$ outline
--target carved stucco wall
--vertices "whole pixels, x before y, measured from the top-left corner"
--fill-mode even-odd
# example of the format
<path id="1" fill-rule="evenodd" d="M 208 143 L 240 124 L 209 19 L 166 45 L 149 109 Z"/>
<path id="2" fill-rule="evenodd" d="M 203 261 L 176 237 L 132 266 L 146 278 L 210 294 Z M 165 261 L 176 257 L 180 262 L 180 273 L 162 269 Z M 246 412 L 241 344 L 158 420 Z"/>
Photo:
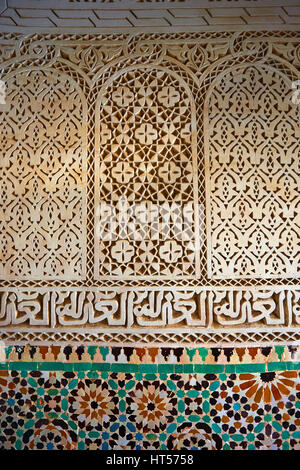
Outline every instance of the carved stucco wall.
<path id="1" fill-rule="evenodd" d="M 298 0 L 13 0 L 0 0 L 0 449 L 161 450 L 235 449 L 239 450 L 300 449 L 299 238 L 300 9 Z"/>
<path id="2" fill-rule="evenodd" d="M 125 32 L 101 34 L 92 26 L 85 35 L 71 33 L 72 26 L 65 24 L 65 32 L 45 31 L 45 23 L 33 21 L 48 10 L 43 2 L 29 2 L 21 11 L 18 1 L 3 3 L 1 34 L 1 78 L 5 85 L 5 101 L 0 106 L 1 148 L 0 177 L 1 199 L 1 255 L 0 278 L 1 300 L 1 339 L 10 342 L 71 342 L 125 344 L 249 344 L 297 342 L 299 337 L 299 112 L 297 83 L 299 79 L 300 51 L 296 4 L 276 7 L 275 12 L 285 11 L 285 26 L 274 31 L 249 31 L 239 24 L 235 32 L 226 31 L 225 21 L 213 31 L 206 24 L 206 32 L 199 24 L 189 33 L 158 33 Z M 96 11 L 116 13 L 116 2 L 106 11 L 105 3 L 80 2 L 63 10 L 60 1 L 60 10 L 81 18 Z M 260 20 L 271 13 L 271 6 L 258 1 L 261 12 Z M 6 18 L 22 18 L 32 13 L 31 22 L 11 24 Z M 219 12 L 232 19 L 237 12 L 226 4 Z M 170 12 L 171 5 L 154 4 L 158 11 Z M 201 14 L 212 15 L 211 1 Z M 242 2 L 241 10 L 252 13 L 248 3 Z M 154 12 L 147 2 L 143 11 Z M 37 32 L 24 34 L 25 26 Z M 32 8 L 39 3 L 41 10 Z"/>

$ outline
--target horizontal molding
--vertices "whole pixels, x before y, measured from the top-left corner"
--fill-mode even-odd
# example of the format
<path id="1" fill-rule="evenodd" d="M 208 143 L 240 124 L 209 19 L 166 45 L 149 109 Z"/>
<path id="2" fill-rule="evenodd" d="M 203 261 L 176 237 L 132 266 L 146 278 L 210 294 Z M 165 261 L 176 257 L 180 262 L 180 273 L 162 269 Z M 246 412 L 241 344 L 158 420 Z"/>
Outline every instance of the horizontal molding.
<path id="1" fill-rule="evenodd" d="M 159 1 L 146 2 L 138 0 L 116 0 L 112 3 L 101 0 L 90 1 L 82 0 L 74 0 L 52 1 L 49 9 L 49 2 L 45 0 L 38 1 L 30 0 L 25 2 L 20 0 L 0 0 L 0 30 L 4 31 L 35 32 L 48 32 L 52 31 L 67 32 L 74 31 L 79 32 L 141 32 L 145 31 L 162 32 L 232 30 L 230 31 L 269 30 L 275 27 L 281 30 L 296 30 L 300 28 L 300 7 L 298 1 L 290 0 L 286 3 L 282 0 L 239 0 L 232 2 L 225 0 L 205 0 Z"/>

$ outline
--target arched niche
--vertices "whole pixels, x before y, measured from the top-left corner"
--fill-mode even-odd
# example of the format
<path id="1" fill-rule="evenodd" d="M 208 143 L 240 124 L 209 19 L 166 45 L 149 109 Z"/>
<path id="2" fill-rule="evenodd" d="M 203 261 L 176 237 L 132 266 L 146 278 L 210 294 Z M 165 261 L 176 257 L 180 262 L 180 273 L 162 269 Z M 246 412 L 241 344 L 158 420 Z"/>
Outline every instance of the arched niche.
<path id="1" fill-rule="evenodd" d="M 206 172 L 207 224 L 209 277 L 215 278 L 250 278 L 295 277 L 299 276 L 299 181 L 298 177 L 300 156 L 299 135 L 299 108 L 293 103 L 292 96 L 293 91 L 291 79 L 275 68 L 264 64 L 250 64 L 235 67 L 220 74 L 211 85 L 206 97 L 204 109 L 204 125 Z"/>
<path id="2" fill-rule="evenodd" d="M 122 278 L 195 278 L 199 271 L 197 244 L 198 223 L 197 208 L 196 117 L 195 103 L 191 91 L 183 79 L 165 67 L 149 65 L 141 67 L 131 66 L 112 76 L 100 91 L 96 105 L 95 134 L 95 205 L 95 278 L 113 277 Z M 127 204 L 126 222 L 119 217 L 121 203 Z"/>
<path id="3" fill-rule="evenodd" d="M 0 234 L 1 255 L 0 278 L 7 280 L 83 279 L 85 275 L 86 253 L 86 192 L 87 108 L 85 99 L 81 90 L 70 77 L 50 69 L 30 68 L 5 75 L 6 93 L 6 105 L 0 109 L 0 132 L 1 138 L 0 161 L 0 195 L 1 199 Z"/>

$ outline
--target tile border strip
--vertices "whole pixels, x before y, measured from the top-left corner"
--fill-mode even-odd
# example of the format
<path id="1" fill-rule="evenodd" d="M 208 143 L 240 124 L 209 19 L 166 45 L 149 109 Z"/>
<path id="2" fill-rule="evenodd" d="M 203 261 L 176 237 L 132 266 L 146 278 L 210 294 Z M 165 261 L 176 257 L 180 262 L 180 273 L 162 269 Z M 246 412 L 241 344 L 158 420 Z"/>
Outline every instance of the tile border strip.
<path id="1" fill-rule="evenodd" d="M 24 362 L 18 361 L 16 362 L 4 362 L 0 363 L 0 371 L 52 371 L 75 372 L 87 371 L 98 372 L 125 373 L 133 374 L 137 373 L 142 374 L 191 374 L 198 373 L 207 374 L 238 373 L 260 373 L 275 372 L 289 370 L 300 370 L 300 362 L 275 362 L 252 364 L 159 364 L 149 364 L 101 363 L 74 363 L 52 362 Z"/>
<path id="2" fill-rule="evenodd" d="M 96 364 L 143 365 L 214 365 L 221 366 L 228 365 L 249 364 L 274 363 L 283 364 L 300 361 L 300 345 L 285 346 L 275 345 L 271 347 L 225 348 L 207 348 L 203 347 L 187 348 L 183 347 L 171 348 L 151 348 L 100 346 L 55 346 L 9 345 L 0 342 L 0 362 L 17 363 L 61 363 Z"/>

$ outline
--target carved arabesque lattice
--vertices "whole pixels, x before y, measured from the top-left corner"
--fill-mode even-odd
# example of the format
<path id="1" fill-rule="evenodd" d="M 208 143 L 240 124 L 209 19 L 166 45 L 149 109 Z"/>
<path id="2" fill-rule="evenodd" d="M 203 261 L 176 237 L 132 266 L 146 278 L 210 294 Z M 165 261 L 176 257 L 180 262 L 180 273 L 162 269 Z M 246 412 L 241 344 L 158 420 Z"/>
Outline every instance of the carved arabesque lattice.
<path id="1" fill-rule="evenodd" d="M 27 174 L 35 181 L 40 178 L 35 195 L 44 205 L 46 212 L 58 214 L 57 231 L 45 227 L 42 212 L 34 233 L 42 238 L 31 246 L 26 230 L 26 204 L 19 200 L 21 210 L 20 229 L 31 253 L 22 250 L 21 257 L 35 259 L 30 269 L 25 267 L 7 271 L 0 283 L 2 291 L 0 319 L 3 339 L 10 341 L 52 341 L 176 343 L 265 343 L 275 341 L 298 341 L 299 308 L 298 269 L 295 263 L 300 228 L 297 217 L 299 161 L 291 149 L 299 150 L 297 141 L 298 109 L 290 104 L 291 96 L 290 83 L 299 79 L 300 53 L 299 39 L 295 32 L 269 33 L 217 33 L 120 36 L 38 35 L 26 37 L 4 34 L 1 41 L 2 77 L 44 75 L 44 92 L 56 83 L 61 95 L 56 103 L 62 122 L 58 125 L 53 122 L 56 134 L 48 137 L 45 145 L 52 146 L 65 180 L 53 175 L 52 181 L 38 175 L 44 160 L 43 153 L 35 167 L 30 160 L 43 148 L 40 133 L 28 153 Z M 261 276 L 261 263 L 245 264 L 228 271 L 226 263 L 230 256 L 221 249 L 227 242 L 215 235 L 227 223 L 229 234 L 239 238 L 244 229 L 240 220 L 232 222 L 229 216 L 219 218 L 221 198 L 225 199 L 226 185 L 219 185 L 218 174 L 221 167 L 240 180 L 240 176 L 215 146 L 222 139 L 221 124 L 211 125 L 217 108 L 219 121 L 231 114 L 231 142 L 237 142 L 236 130 L 241 127 L 241 120 L 226 103 L 226 85 L 231 100 L 237 92 L 228 85 L 239 75 L 248 84 L 251 70 L 257 73 L 261 93 L 267 90 L 271 76 L 282 100 L 288 100 L 288 113 L 276 107 L 272 111 L 281 127 L 285 127 L 286 140 L 276 143 L 283 149 L 273 173 L 283 189 L 272 196 L 261 195 L 261 200 L 275 200 L 275 212 L 290 199 L 292 208 L 285 218 L 280 212 L 278 228 L 284 223 L 286 232 L 281 236 L 278 250 L 272 250 L 281 260 L 277 268 L 270 263 Z M 133 240 L 118 227 L 113 240 L 106 243 L 95 229 L 98 203 L 102 201 L 114 206 L 119 196 L 126 194 L 134 201 L 146 203 L 146 211 L 155 203 L 172 201 L 192 203 L 194 212 L 187 239 L 175 250 L 174 235 L 180 226 L 176 219 L 166 240 Z M 239 154 L 248 165 L 249 176 L 264 181 L 268 176 L 243 147 Z M 69 108 L 69 116 L 63 107 L 71 90 L 76 96 L 77 107 Z M 76 139 L 57 148 L 59 139 L 66 139 L 69 133 L 58 131 L 68 124 L 73 126 L 69 136 Z M 0 114 L 7 119 L 12 109 L 10 103 L 11 90 L 8 85 L 7 103 Z M 15 181 L 14 164 L 11 157 L 5 171 Z M 242 214 L 246 210 L 240 194 L 234 201 Z M 262 226 L 257 223 L 256 238 L 248 238 L 255 247 Z M 268 251 L 273 242 L 265 219 Z M 83 117 L 86 99 L 88 112 L 87 128 Z M 214 161 L 208 173 L 206 160 L 210 155 Z M 252 201 L 251 188 L 243 193 L 248 201 Z M 255 261 L 255 249 L 244 247 Z M 4 189 L 15 205 L 17 200 L 8 189 Z M 84 162 L 85 142 L 87 142 L 87 171 Z M 183 251 L 193 242 L 198 250 Z M 253 127 L 260 110 L 249 121 Z M 150 164 L 151 181 L 144 170 Z M 43 130 L 42 111 L 37 120 Z M 128 242 L 132 243 L 127 254 L 123 254 Z M 25 124 L 25 134 L 34 135 Z M 236 243 L 231 239 L 229 243 L 236 250 Z M 47 184 L 53 189 L 50 199 Z M 239 247 L 235 259 L 242 256 Z M 220 197 L 216 192 L 217 188 L 224 193 Z M 208 112 L 204 117 L 205 99 Z M 85 209 L 85 187 L 88 203 Z M 32 102 L 37 98 L 31 90 Z M 206 193 L 209 184 L 214 190 Z M 25 186 L 26 197 L 31 193 Z M 63 152 L 69 146 L 70 153 Z"/>
<path id="2" fill-rule="evenodd" d="M 299 137 L 300 107 L 293 104 L 292 97 L 293 89 L 289 80 L 269 66 L 262 65 L 258 67 L 248 66 L 225 73 L 210 89 L 205 108 L 207 175 L 207 210 L 208 218 L 210 275 L 217 278 L 274 277 L 298 277 L 300 249 L 299 242 L 299 167 L 300 158 Z"/>
<path id="3" fill-rule="evenodd" d="M 32 70 L 6 77 L 7 98 L 9 110 L 3 110 L 0 119 L 0 134 L 2 138 L 2 152 L 0 164 L 1 232 L 1 259 L 0 278 L 5 280 L 16 279 L 35 279 L 39 280 L 54 279 L 84 279 L 85 271 L 85 262 L 86 174 L 86 139 L 87 111 L 85 101 L 77 86 L 70 79 L 59 76 L 51 70 Z"/>
<path id="4" fill-rule="evenodd" d="M 151 278 L 155 277 L 164 278 L 196 277 L 198 271 L 195 233 L 198 229 L 198 221 L 195 215 L 197 204 L 197 169 L 195 119 L 195 104 L 185 83 L 162 67 L 136 68 L 113 79 L 101 94 L 96 106 L 96 210 L 100 206 L 103 213 L 96 217 L 95 227 L 100 226 L 101 230 L 96 231 L 95 253 L 96 257 L 95 278 Z M 129 206 L 123 210 L 124 216 L 119 218 L 117 212 L 122 210 L 121 204 Z M 112 212 L 116 220 L 112 222 Z"/>

